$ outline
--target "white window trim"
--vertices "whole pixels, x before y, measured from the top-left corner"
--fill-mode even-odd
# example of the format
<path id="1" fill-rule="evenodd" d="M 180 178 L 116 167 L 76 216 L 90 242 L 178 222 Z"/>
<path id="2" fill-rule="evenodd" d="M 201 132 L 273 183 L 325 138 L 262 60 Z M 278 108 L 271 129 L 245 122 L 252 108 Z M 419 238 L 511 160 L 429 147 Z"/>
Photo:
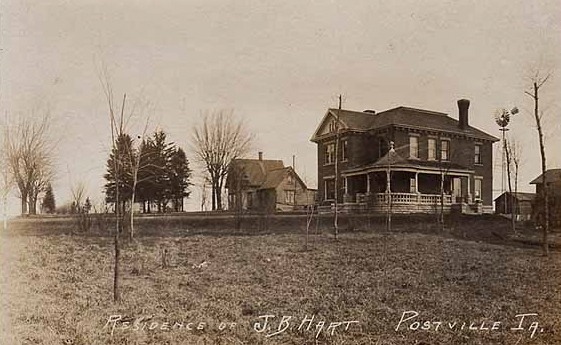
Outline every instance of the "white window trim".
<path id="1" fill-rule="evenodd" d="M 474 176 L 474 191 L 473 196 L 474 194 L 474 200 L 482 200 L 483 184 L 483 176 Z M 478 198 L 476 195 L 477 188 L 476 190 L 477 182 L 475 181 L 480 181 L 480 194 Z"/>
<path id="2" fill-rule="evenodd" d="M 436 137 L 428 137 L 427 140 L 427 160 L 430 161 L 437 161 L 438 153 L 438 149 L 437 151 L 438 145 L 437 146 L 438 140 L 438 138 Z M 430 147 L 429 143 L 431 140 L 434 141 L 434 156 L 432 159 L 430 156 Z"/>
<path id="3" fill-rule="evenodd" d="M 420 159 L 420 155 L 419 142 L 420 142 L 418 133 L 417 135 L 416 133 L 413 134 L 409 134 L 409 158 L 412 159 Z M 411 138 L 416 138 L 417 142 L 416 149 L 416 156 L 411 155 Z"/>
<path id="4" fill-rule="evenodd" d="M 325 157 L 324 158 L 324 166 L 334 165 L 335 163 L 335 156 L 336 150 L 335 145 L 335 141 L 329 141 L 324 144 Z M 329 145 L 334 145 L 333 148 L 333 153 L 332 160 L 329 162 L 327 162 L 327 155 L 328 157 L 327 151 L 328 153 L 327 149 Z"/>
<path id="5" fill-rule="evenodd" d="M 483 146 L 482 143 L 477 143 L 476 141 L 474 148 L 474 165 L 481 166 L 483 166 L 482 151 Z M 475 147 L 479 147 L 479 162 L 475 161 Z"/>
<path id="6" fill-rule="evenodd" d="M 440 138 L 439 154 L 440 156 L 441 161 L 446 162 L 450 162 L 451 143 L 451 139 L 449 138 Z M 445 159 L 442 158 L 442 142 L 444 142 L 444 141 L 448 142 L 447 154 L 447 158 Z"/>
<path id="7" fill-rule="evenodd" d="M 349 157 L 348 156 L 348 145 L 349 143 L 347 138 L 343 139 L 340 139 L 341 147 L 341 162 L 347 162 Z M 346 142 L 347 149 L 343 150 L 344 144 L 343 146 L 343 142 Z M 345 155 L 342 153 L 346 153 Z"/>
<path id="8" fill-rule="evenodd" d="M 324 201 L 331 201 L 335 199 L 333 198 L 327 198 L 328 194 L 327 181 L 332 180 L 333 180 L 333 184 L 335 181 L 334 175 L 333 177 L 324 177 Z"/>

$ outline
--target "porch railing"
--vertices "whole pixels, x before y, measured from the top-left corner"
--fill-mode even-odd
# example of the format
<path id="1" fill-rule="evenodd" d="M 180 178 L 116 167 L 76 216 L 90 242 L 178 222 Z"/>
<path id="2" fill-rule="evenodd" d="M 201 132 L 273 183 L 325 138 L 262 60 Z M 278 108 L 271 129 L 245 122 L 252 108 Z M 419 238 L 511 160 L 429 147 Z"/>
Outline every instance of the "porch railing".
<path id="1" fill-rule="evenodd" d="M 433 205 L 440 204 L 441 200 L 441 195 L 437 194 L 403 193 L 397 193 L 393 192 L 395 193 L 391 193 L 391 198 L 392 204 L 412 204 Z M 374 198 L 374 202 L 377 204 L 384 204 L 388 203 L 388 193 L 365 194 L 357 193 L 356 196 L 356 202 L 361 203 L 367 203 L 369 200 L 369 198 Z M 452 195 L 444 195 L 444 204 L 448 205 L 452 204 Z"/>

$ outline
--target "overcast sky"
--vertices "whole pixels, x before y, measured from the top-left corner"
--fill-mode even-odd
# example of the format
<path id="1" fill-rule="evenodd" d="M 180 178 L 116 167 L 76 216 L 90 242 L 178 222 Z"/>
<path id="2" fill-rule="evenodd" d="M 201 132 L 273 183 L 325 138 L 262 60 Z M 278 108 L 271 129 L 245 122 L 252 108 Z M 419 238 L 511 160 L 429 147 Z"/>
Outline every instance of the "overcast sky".
<path id="1" fill-rule="evenodd" d="M 151 125 L 165 130 L 173 141 L 187 149 L 190 128 L 201 119 L 201 112 L 219 109 L 233 109 L 257 136 L 253 156 L 263 150 L 265 158 L 282 159 L 288 166 L 296 154 L 296 169 L 311 187 L 316 187 L 316 148 L 309 140 L 328 107 L 336 107 L 338 93 L 343 95 L 345 109 L 356 110 L 373 109 L 379 111 L 402 105 L 446 112 L 457 119 L 457 98 L 471 99 L 470 124 L 496 136 L 500 134 L 492 116 L 497 108 L 517 106 L 523 111 L 513 119 L 510 134 L 523 144 L 523 163 L 520 179 L 520 190 L 533 191 L 528 182 L 540 174 L 538 139 L 533 126 L 531 98 L 523 94 L 531 85 L 527 76 L 537 65 L 554 74 L 543 88 L 549 167 L 561 167 L 560 105 L 561 85 L 561 1 L 378 1 L 374 0 L 334 1 L 199 1 L 3 0 L 1 6 L 1 61 L 0 110 L 10 116 L 20 113 L 29 114 L 34 109 L 50 109 L 54 118 L 54 134 L 59 140 L 56 160 L 57 174 L 54 187 L 58 205 L 69 199 L 70 181 L 86 181 L 90 197 L 100 200 L 110 135 L 106 103 L 98 76 L 99 65 L 106 64 L 117 98 L 126 92 L 129 99 L 150 102 L 153 113 Z M 495 188 L 500 189 L 500 164 L 498 160 Z M 200 205 L 195 195 L 188 208 L 197 209 Z"/>

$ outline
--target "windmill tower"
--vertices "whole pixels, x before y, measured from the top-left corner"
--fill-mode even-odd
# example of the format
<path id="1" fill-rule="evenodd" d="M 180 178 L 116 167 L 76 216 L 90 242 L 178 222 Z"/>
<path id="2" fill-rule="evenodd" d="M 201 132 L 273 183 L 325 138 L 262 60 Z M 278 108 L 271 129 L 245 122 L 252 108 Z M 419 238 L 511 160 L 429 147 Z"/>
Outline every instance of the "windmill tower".
<path id="1" fill-rule="evenodd" d="M 502 133 L 502 151 L 501 174 L 501 196 L 505 191 L 505 172 L 506 164 L 505 160 L 506 150 L 506 133 L 509 129 L 507 127 L 510 122 L 511 117 L 519 112 L 518 108 L 514 107 L 513 109 L 509 111 L 503 108 L 495 110 L 495 120 L 497 124 L 500 128 L 499 129 Z M 506 215 L 507 211 L 507 204 L 505 201 L 504 206 L 505 207 L 504 212 Z"/>

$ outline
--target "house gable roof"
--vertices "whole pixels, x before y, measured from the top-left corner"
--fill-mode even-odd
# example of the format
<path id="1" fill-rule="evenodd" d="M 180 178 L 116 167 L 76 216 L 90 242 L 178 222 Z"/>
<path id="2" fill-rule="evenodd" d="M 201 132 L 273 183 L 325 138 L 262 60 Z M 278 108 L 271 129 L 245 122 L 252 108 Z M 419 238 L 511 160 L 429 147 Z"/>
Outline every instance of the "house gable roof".
<path id="1" fill-rule="evenodd" d="M 396 108 L 390 109 L 379 113 L 363 112 L 334 109 L 329 109 L 323 119 L 318 128 L 312 137 L 310 141 L 316 141 L 326 134 L 321 131 L 327 124 L 327 119 L 330 117 L 335 118 L 337 112 L 344 129 L 359 131 L 366 131 L 391 125 L 426 130 L 433 130 L 469 136 L 481 140 L 498 141 L 499 139 L 474 127 L 468 126 L 464 129 L 459 128 L 459 121 L 450 117 L 444 113 L 401 106 Z"/>
<path id="2" fill-rule="evenodd" d="M 241 169 L 244 174 L 244 178 L 247 182 L 249 186 L 257 187 L 262 185 L 265 181 L 269 173 L 274 170 L 283 169 L 285 164 L 280 160 L 276 160 L 242 159 L 233 159 L 229 168 L 234 169 Z"/>
<path id="3" fill-rule="evenodd" d="M 265 189 L 276 188 L 290 173 L 294 176 L 303 188 L 307 188 L 305 184 L 294 170 L 290 167 L 284 167 L 284 164 L 282 160 L 270 160 L 248 159 L 234 159 L 231 164 L 231 169 L 240 169 L 244 174 L 243 178 L 249 186 L 259 189 Z M 227 187 L 229 184 L 227 180 Z"/>
<path id="4" fill-rule="evenodd" d="M 286 167 L 281 169 L 270 171 L 264 183 L 260 187 L 260 189 L 266 189 L 277 188 L 284 180 L 286 178 L 291 174 L 295 177 L 299 184 L 306 190 L 306 186 L 300 178 L 297 173 L 293 171 L 292 167 Z"/>
<path id="5" fill-rule="evenodd" d="M 546 170 L 545 174 L 547 183 L 548 182 L 552 182 L 561 181 L 561 169 L 548 169 L 550 170 Z M 530 182 L 530 184 L 542 184 L 543 182 L 543 174 L 540 174 L 539 176 Z"/>

